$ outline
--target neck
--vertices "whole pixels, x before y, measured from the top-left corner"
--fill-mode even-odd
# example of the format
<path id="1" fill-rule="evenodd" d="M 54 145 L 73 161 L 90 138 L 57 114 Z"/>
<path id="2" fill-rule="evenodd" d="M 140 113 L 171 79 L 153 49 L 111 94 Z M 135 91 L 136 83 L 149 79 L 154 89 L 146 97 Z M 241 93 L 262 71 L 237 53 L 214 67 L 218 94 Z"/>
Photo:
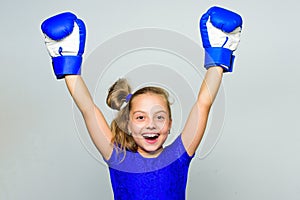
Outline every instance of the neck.
<path id="1" fill-rule="evenodd" d="M 146 158 L 154 158 L 160 155 L 160 154 L 163 150 L 163 147 L 161 147 L 158 149 L 154 151 L 147 151 L 139 147 L 137 151 L 138 151 L 139 154 Z"/>

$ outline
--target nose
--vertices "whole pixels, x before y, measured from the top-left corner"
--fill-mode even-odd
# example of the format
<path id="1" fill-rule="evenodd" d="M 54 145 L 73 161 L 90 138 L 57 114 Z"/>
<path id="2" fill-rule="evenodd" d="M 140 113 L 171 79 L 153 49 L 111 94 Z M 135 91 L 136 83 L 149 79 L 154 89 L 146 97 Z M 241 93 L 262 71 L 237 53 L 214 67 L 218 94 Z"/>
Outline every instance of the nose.
<path id="1" fill-rule="evenodd" d="M 154 130 L 157 129 L 153 126 L 147 126 L 146 129 L 149 130 Z"/>
<path id="2" fill-rule="evenodd" d="M 155 130 L 156 128 L 156 126 L 153 119 L 149 119 L 149 123 L 146 125 L 146 129 L 151 130 Z"/>

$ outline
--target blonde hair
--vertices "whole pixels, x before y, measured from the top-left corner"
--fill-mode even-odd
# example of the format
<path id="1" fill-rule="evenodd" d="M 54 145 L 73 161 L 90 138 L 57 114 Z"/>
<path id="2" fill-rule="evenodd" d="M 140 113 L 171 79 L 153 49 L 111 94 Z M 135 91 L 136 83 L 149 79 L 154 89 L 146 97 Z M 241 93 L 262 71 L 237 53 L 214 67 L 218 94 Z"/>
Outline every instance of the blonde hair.
<path id="1" fill-rule="evenodd" d="M 117 81 L 109 88 L 108 95 L 106 100 L 106 104 L 111 108 L 119 111 L 115 119 L 111 123 L 111 130 L 113 134 L 112 142 L 123 151 L 128 150 L 133 152 L 137 152 L 138 147 L 128 130 L 129 114 L 132 106 L 131 103 L 134 98 L 139 95 L 148 93 L 160 95 L 165 99 L 169 113 L 169 118 L 172 119 L 171 115 L 171 111 L 168 92 L 161 88 L 152 86 L 144 87 L 138 90 L 132 95 L 130 99 L 126 99 L 129 94 L 131 94 L 131 87 L 126 79 L 122 78 Z M 124 106 L 123 105 L 124 103 L 128 103 Z"/>

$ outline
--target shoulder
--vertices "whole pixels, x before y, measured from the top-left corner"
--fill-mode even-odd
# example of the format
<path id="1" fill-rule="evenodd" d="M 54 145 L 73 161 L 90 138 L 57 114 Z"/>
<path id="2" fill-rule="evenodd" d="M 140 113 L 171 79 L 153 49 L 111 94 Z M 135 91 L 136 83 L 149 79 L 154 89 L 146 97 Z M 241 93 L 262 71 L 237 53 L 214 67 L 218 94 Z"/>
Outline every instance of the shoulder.
<path id="1" fill-rule="evenodd" d="M 190 155 L 188 154 L 186 149 L 183 143 L 182 136 L 182 134 L 180 134 L 169 146 L 165 147 L 164 153 L 167 154 L 171 155 L 169 156 L 171 157 L 179 158 L 184 155 L 185 156 L 190 157 L 188 158 L 193 158 L 194 155 Z"/>

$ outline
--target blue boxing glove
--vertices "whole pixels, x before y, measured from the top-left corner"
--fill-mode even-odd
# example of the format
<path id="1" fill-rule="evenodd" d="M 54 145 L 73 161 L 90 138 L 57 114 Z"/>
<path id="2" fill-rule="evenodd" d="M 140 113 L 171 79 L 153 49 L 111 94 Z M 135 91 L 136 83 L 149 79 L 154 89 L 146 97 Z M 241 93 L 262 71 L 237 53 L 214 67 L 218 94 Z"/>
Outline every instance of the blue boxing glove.
<path id="1" fill-rule="evenodd" d="M 240 36 L 242 28 L 242 20 L 241 16 L 231 11 L 218 7 L 211 7 L 201 18 L 199 23 L 203 46 L 205 49 L 205 56 L 204 67 L 207 69 L 213 66 L 221 66 L 225 72 L 232 72 L 233 64 L 235 56 L 232 53 L 236 50 L 240 40 Z"/>
<path id="2" fill-rule="evenodd" d="M 52 63 L 55 75 L 56 75 L 57 79 L 61 79 L 65 77 L 65 75 L 80 75 L 81 73 L 82 55 L 84 51 L 86 36 L 86 29 L 83 21 L 79 19 L 73 14 L 69 12 L 65 12 L 54 16 L 47 19 L 42 23 L 41 28 L 45 36 L 45 42 L 47 49 L 49 53 L 52 58 Z"/>

